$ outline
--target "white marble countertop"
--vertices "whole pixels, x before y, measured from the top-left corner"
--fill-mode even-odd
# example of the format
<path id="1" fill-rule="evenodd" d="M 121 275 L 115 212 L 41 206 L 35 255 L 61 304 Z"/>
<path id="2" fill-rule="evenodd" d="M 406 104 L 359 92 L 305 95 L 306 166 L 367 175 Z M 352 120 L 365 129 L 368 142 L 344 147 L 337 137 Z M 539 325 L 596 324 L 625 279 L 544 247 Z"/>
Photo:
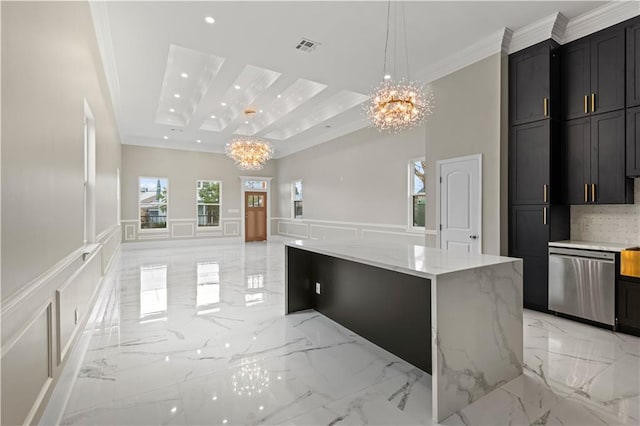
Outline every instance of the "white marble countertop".
<path id="1" fill-rule="evenodd" d="M 443 250 L 416 245 L 370 241 L 295 240 L 285 242 L 285 245 L 317 253 L 404 273 L 411 275 L 432 279 L 438 276 L 459 271 L 506 263 L 520 261 L 520 259 L 490 255 L 466 254 L 456 254 Z"/>
<path id="2" fill-rule="evenodd" d="M 591 250 L 598 250 L 602 251 L 619 252 L 626 249 L 632 248 L 638 246 L 633 244 L 628 244 L 605 242 L 582 241 L 572 240 L 565 240 L 561 241 L 550 242 L 547 244 L 551 247 L 556 247 L 580 249 Z"/>

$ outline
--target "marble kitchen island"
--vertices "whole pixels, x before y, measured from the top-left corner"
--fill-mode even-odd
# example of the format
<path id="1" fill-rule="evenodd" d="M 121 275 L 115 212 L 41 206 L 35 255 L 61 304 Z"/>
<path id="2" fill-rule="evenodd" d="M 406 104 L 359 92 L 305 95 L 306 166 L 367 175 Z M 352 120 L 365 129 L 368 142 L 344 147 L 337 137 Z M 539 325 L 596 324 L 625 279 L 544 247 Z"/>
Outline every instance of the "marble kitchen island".
<path id="1" fill-rule="evenodd" d="M 486 255 L 458 254 L 422 246 L 366 241 L 327 241 L 299 240 L 285 243 L 285 268 L 286 280 L 285 313 L 314 309 L 430 374 L 432 378 L 432 416 L 434 422 L 439 422 L 491 391 L 522 374 L 523 352 L 522 259 Z"/>

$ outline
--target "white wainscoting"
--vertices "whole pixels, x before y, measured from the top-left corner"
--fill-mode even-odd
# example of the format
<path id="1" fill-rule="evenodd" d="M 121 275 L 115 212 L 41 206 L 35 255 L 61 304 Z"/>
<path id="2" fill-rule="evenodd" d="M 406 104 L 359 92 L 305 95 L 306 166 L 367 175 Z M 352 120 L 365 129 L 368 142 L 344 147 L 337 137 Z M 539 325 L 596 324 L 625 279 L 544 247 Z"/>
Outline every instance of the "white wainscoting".
<path id="1" fill-rule="evenodd" d="M 97 236 L 97 243 L 78 248 L 32 281 L 24 285 L 20 291 L 4 298 L 0 307 L 0 315 L 2 322 L 1 344 L 2 384 L 3 391 L 0 423 L 5 424 L 16 424 L 31 423 L 37 420 L 65 363 L 65 357 L 75 342 L 93 304 L 103 276 L 112 264 L 119 250 L 122 231 L 119 225 L 114 225 Z"/>
<path id="2" fill-rule="evenodd" d="M 418 231 L 410 230 L 406 227 L 401 225 L 380 224 L 302 219 L 294 219 L 277 217 L 272 219 L 272 229 L 276 229 L 276 235 L 292 238 L 311 239 L 335 239 L 351 240 L 355 239 L 398 242 L 421 245 L 431 245 L 436 240 L 432 237 L 437 235 L 437 231 L 433 230 Z"/>
<path id="3" fill-rule="evenodd" d="M 154 229 L 140 230 L 138 220 L 122 220 L 123 225 L 122 232 L 122 241 L 127 242 L 153 241 L 156 240 L 178 240 L 196 238 L 215 238 L 236 237 L 241 235 L 241 217 L 222 217 L 220 227 L 198 227 L 197 222 L 195 218 L 182 218 L 168 219 L 166 229 Z"/>
<path id="4" fill-rule="evenodd" d="M 171 238 L 193 238 L 195 235 L 195 223 L 171 223 Z"/>

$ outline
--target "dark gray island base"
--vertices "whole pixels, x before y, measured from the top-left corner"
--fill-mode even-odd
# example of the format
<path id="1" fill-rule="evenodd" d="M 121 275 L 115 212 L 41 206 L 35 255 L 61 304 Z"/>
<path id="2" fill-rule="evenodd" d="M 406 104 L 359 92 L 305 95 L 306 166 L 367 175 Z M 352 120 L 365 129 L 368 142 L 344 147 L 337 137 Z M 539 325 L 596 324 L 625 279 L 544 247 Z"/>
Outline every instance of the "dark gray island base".
<path id="1" fill-rule="evenodd" d="M 285 246 L 285 278 L 287 293 L 286 314 L 302 310 L 314 309 L 402 359 L 431 374 L 431 280 L 295 248 Z M 316 283 L 320 283 L 320 294 L 316 293 Z"/>

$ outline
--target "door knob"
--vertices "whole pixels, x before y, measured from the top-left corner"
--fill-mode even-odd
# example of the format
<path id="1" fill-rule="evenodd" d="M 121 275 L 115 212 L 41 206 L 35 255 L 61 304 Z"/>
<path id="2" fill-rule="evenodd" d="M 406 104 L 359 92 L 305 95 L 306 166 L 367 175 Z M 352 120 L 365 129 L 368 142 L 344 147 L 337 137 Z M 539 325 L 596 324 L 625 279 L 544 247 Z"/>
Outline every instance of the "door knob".
<path id="1" fill-rule="evenodd" d="M 478 236 L 476 235 L 470 235 L 469 238 L 474 240 L 478 238 Z"/>

